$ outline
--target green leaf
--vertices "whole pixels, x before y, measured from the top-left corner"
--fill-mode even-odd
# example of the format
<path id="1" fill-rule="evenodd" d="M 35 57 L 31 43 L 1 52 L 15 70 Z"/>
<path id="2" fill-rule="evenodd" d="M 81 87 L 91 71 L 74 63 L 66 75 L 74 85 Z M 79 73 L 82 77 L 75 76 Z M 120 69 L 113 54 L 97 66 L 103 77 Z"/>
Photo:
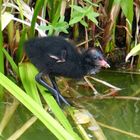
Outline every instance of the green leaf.
<path id="1" fill-rule="evenodd" d="M 42 105 L 39 95 L 36 85 L 35 76 L 36 76 L 38 72 L 36 68 L 30 63 L 21 63 L 23 64 L 19 64 L 19 71 L 21 80 L 24 88 L 28 95 L 34 99 L 41 107 Z"/>
<path id="2" fill-rule="evenodd" d="M 65 22 L 65 16 L 61 16 L 59 20 L 59 22 Z"/>
<path id="3" fill-rule="evenodd" d="M 0 72 L 4 73 L 4 56 L 2 51 L 3 45 L 3 40 L 2 27 L 2 20 L 0 20 Z M 0 86 L 0 101 L 2 99 L 4 94 L 3 87 Z M 2 19 L 2 14 L 1 16 L 2 12 L 1 14 L 2 8 L 2 0 L 0 0 L 0 19 Z"/>
<path id="4" fill-rule="evenodd" d="M 140 44 L 136 45 L 127 55 L 125 61 L 126 59 L 126 63 L 130 57 L 133 56 L 137 55 L 140 50 Z"/>
<path id="5" fill-rule="evenodd" d="M 86 27 L 87 27 L 88 24 L 84 21 L 82 19 L 86 16 L 88 16 L 86 17 L 97 25 L 98 23 L 98 21 L 94 18 L 100 15 L 99 14 L 95 12 L 93 12 L 93 10 L 92 6 L 88 6 L 84 7 L 83 8 L 75 5 L 70 6 L 75 10 L 73 13 L 70 21 L 69 24 L 70 25 L 74 24 L 78 22 L 81 22 L 82 25 Z"/>
<path id="6" fill-rule="evenodd" d="M 90 14 L 87 15 L 87 16 L 89 20 L 90 20 L 97 25 L 98 25 L 98 20 L 97 22 L 96 17 L 95 19 L 92 13 Z"/>
<path id="7" fill-rule="evenodd" d="M 20 16 L 23 21 L 24 19 L 24 15 L 23 12 L 24 14 L 22 6 L 22 2 L 19 1 L 21 0 L 17 0 L 16 3 L 18 5 L 19 11 Z M 24 25 L 25 24 L 22 24 L 23 30 L 25 28 Z"/>
<path id="8" fill-rule="evenodd" d="M 85 12 L 85 15 L 89 14 L 87 13 L 92 13 L 93 11 L 93 10 L 92 6 L 87 6 L 83 8 Z"/>
<path id="9" fill-rule="evenodd" d="M 126 3 L 126 0 L 121 0 L 120 4 L 123 12 L 125 16 L 129 21 L 132 26 L 133 16 L 134 15 L 133 8 L 133 0 L 128 0 Z"/>
<path id="10" fill-rule="evenodd" d="M 2 23 L 3 20 L 0 20 L 0 72 L 4 73 L 4 58 L 2 48 L 3 50 L 3 38 L 2 29 L 2 25 L 5 23 Z M 1 19 L 5 16 L 2 16 L 1 9 L 2 11 L 2 1 L 0 1 L 0 19 Z M 8 21 L 8 23 L 9 23 L 9 22 Z"/>
<path id="11" fill-rule="evenodd" d="M 63 32 L 68 33 L 67 28 L 69 27 L 68 23 L 64 21 L 64 17 L 61 17 L 59 21 L 60 22 L 54 23 L 49 23 L 49 25 L 47 26 L 40 26 L 38 27 L 42 30 L 49 30 L 50 33 L 49 34 L 51 33 L 52 35 L 53 31 L 56 33 Z"/>
<path id="12" fill-rule="evenodd" d="M 92 17 L 90 18 L 94 17 L 95 18 L 99 16 L 99 13 L 93 12 L 93 11 L 89 13 L 88 12 L 89 17 Z"/>
<path id="13" fill-rule="evenodd" d="M 1 73 L 0 74 L 0 85 L 1 85 L 6 89 L 14 96 L 25 106 L 42 122 L 59 140 L 76 140 L 73 136 L 66 131 L 54 118 L 48 113 L 37 103 L 28 95 L 19 87 L 5 76 Z"/>
<path id="14" fill-rule="evenodd" d="M 83 20 L 80 21 L 80 22 L 83 26 L 88 27 L 88 24 Z"/>
<path id="15" fill-rule="evenodd" d="M 53 4 L 53 9 L 52 10 L 56 10 L 53 12 L 54 13 L 54 16 L 53 16 L 52 23 L 57 23 L 60 17 L 61 3 L 62 3 L 62 0 L 59 0 L 59 1 L 55 1 L 56 3 L 55 5 Z M 54 3 L 54 2 L 53 3 Z"/>
<path id="16" fill-rule="evenodd" d="M 70 33 L 65 29 L 61 30 L 61 32 L 63 32 L 67 34 Z"/>
<path id="17" fill-rule="evenodd" d="M 82 20 L 83 16 L 84 15 L 79 15 L 81 16 L 77 16 L 70 20 L 69 25 L 75 24 L 76 23 Z"/>
<path id="18" fill-rule="evenodd" d="M 98 7 L 100 7 L 95 3 L 94 3 L 89 0 L 83 0 L 93 6 Z"/>
<path id="19" fill-rule="evenodd" d="M 59 22 L 55 25 L 54 29 L 55 27 L 55 32 L 56 30 L 59 34 L 59 32 L 63 32 L 66 31 L 68 33 L 66 29 L 69 27 L 67 22 Z"/>
<path id="20" fill-rule="evenodd" d="M 74 9 L 74 10 L 80 12 L 78 13 L 82 13 L 86 11 L 80 6 L 74 5 L 70 5 L 70 7 Z"/>
<path id="21" fill-rule="evenodd" d="M 49 36 L 54 34 L 54 30 L 55 29 L 51 28 L 47 31 L 49 31 L 48 34 Z"/>
<path id="22" fill-rule="evenodd" d="M 56 101 L 52 95 L 50 94 L 46 94 L 45 89 L 45 88 L 39 85 L 38 86 L 40 91 L 45 100 L 54 114 L 55 116 L 58 120 L 69 133 L 74 136 L 76 140 L 81 140 L 81 139 L 73 130 L 73 129 L 65 115 L 62 111 L 62 110 L 58 105 Z M 70 108 L 69 106 L 68 108 Z"/>
<path id="23" fill-rule="evenodd" d="M 54 28 L 51 24 L 50 22 L 48 26 L 41 25 L 43 26 L 39 26 L 39 29 L 43 30 L 47 30 L 48 31 L 48 35 L 52 35 L 54 31 Z"/>
<path id="24" fill-rule="evenodd" d="M 39 12 L 43 5 L 45 1 L 41 0 L 37 0 L 36 3 L 34 12 L 31 23 L 30 36 L 33 37 L 34 36 L 35 26 L 36 20 Z"/>
<path id="25" fill-rule="evenodd" d="M 44 31 L 49 30 L 53 27 L 52 26 L 50 23 L 48 26 L 42 25 L 38 27 L 40 29 Z"/>
<path id="26" fill-rule="evenodd" d="M 3 47 L 2 50 L 10 64 L 14 72 L 18 75 L 19 75 L 18 67 L 11 56 L 9 54 Z"/>
<path id="27" fill-rule="evenodd" d="M 115 2 L 113 3 L 115 4 L 120 4 L 121 0 L 111 0 L 111 3 Z"/>
<path id="28" fill-rule="evenodd" d="M 88 13 L 87 11 L 86 15 L 88 18 L 90 20 L 96 24 L 97 26 L 98 22 L 96 19 L 97 16 L 98 18 L 99 14 L 95 12 L 94 13 L 92 9 L 88 9 Z"/>
<path id="29" fill-rule="evenodd" d="M 24 53 L 23 49 L 23 45 L 25 41 L 26 35 L 26 31 L 27 33 L 26 27 L 22 32 L 22 34 L 20 40 L 18 44 L 18 47 L 16 55 L 16 63 L 19 63 L 21 60 L 23 56 L 23 51 Z"/>

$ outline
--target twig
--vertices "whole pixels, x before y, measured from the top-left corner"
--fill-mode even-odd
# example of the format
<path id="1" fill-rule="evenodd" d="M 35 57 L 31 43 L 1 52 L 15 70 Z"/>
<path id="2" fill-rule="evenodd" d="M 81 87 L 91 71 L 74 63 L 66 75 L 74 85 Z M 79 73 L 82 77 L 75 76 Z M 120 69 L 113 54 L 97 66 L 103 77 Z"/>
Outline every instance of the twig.
<path id="1" fill-rule="evenodd" d="M 93 86 L 86 76 L 84 78 L 85 80 L 89 85 L 94 92 L 95 96 L 96 95 L 100 94 L 98 92 Z"/>
<path id="2" fill-rule="evenodd" d="M 34 116 L 32 117 L 19 129 L 6 140 L 16 140 L 29 128 L 36 122 L 37 118 Z"/>
<path id="3" fill-rule="evenodd" d="M 90 40 L 87 40 L 81 43 L 76 45 L 78 47 L 79 47 L 91 41 L 92 41 L 92 39 L 88 39 Z"/>
<path id="4" fill-rule="evenodd" d="M 100 122 L 98 122 L 99 125 L 106 128 L 110 129 L 114 131 L 116 131 L 123 134 L 128 135 L 135 138 L 140 138 L 140 135 L 139 135 L 129 132 L 116 128 L 102 123 Z"/>
<path id="5" fill-rule="evenodd" d="M 6 107 L 6 109 L 3 117 L 0 123 L 0 134 L 1 134 L 9 122 L 11 118 L 15 112 L 19 104 L 19 101 L 14 98 L 14 99 L 13 103 L 9 106 L 8 104 Z"/>
<path id="6" fill-rule="evenodd" d="M 23 126 L 13 133 L 7 140 L 17 140 L 20 136 L 21 138 L 21 134 L 22 136 L 25 132 L 26 130 L 27 132 L 27 128 L 28 129 L 36 122 L 38 118 L 35 116 L 34 116 L 30 118 L 27 122 L 23 124 Z M 46 111 L 48 108 L 48 106 L 46 106 L 45 109 Z"/>
<path id="7" fill-rule="evenodd" d="M 121 88 L 119 88 L 111 84 L 106 82 L 106 81 L 101 80 L 94 77 L 88 76 L 85 77 L 90 78 L 94 80 L 107 86 L 116 90 L 121 90 Z"/>
<path id="8" fill-rule="evenodd" d="M 92 100 L 97 99 L 98 100 L 111 99 L 118 99 L 125 100 L 123 99 L 130 100 L 140 101 L 140 98 L 138 97 L 122 96 L 84 96 L 80 97 L 73 99 L 74 100 L 78 100 L 76 99 L 80 100 L 78 99 L 82 100 L 83 97 L 84 99 L 84 101 L 88 100 Z"/>

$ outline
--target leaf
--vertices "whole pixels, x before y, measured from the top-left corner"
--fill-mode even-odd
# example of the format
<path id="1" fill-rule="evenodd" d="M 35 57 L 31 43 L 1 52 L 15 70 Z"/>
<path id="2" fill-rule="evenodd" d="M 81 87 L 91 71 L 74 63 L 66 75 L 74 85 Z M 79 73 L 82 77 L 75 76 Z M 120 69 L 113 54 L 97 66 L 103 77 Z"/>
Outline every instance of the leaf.
<path id="1" fill-rule="evenodd" d="M 48 26 L 44 26 L 44 25 L 37 27 L 40 29 L 44 31 L 46 31 L 47 29 L 48 33 L 48 36 L 53 34 L 54 28 L 51 24 L 50 22 Z"/>
<path id="2" fill-rule="evenodd" d="M 127 55 L 125 61 L 127 62 L 130 57 L 133 56 L 137 55 L 137 54 L 140 50 L 140 44 L 136 45 Z"/>
<path id="3" fill-rule="evenodd" d="M 66 30 L 69 26 L 67 22 L 61 21 L 63 22 L 58 22 L 55 26 L 55 28 L 54 26 L 55 31 L 59 33 L 60 32 L 64 32 L 68 33 L 68 31 Z"/>
<path id="4" fill-rule="evenodd" d="M 41 107 L 42 105 L 39 95 L 36 85 L 35 76 L 36 76 L 38 72 L 35 68 L 31 63 L 21 63 L 23 64 L 19 64 L 19 71 L 21 80 L 24 88 L 28 95 L 34 99 Z"/>
<path id="5" fill-rule="evenodd" d="M 4 73 L 4 55 L 2 51 L 3 45 L 3 35 L 1 27 L 2 29 L 2 20 L 0 20 L 0 72 L 3 73 Z M 3 87 L 0 86 L 0 101 L 2 101 L 4 93 Z M 0 8 L 1 10 L 2 2 L 2 1 L 0 1 Z M 2 12 L 0 9 L 0 14 L 1 16 L 1 12 Z M 3 16 L 0 17 L 1 19 L 2 17 Z"/>
<path id="6" fill-rule="evenodd" d="M 25 41 L 27 30 L 25 29 L 27 28 L 23 29 L 20 39 L 19 44 L 18 42 L 18 47 L 16 55 L 16 63 L 19 63 L 22 59 L 24 51 L 23 50 L 23 45 Z"/>
<path id="7" fill-rule="evenodd" d="M 89 20 L 90 20 L 97 25 L 98 25 L 98 20 L 97 22 L 96 18 L 93 17 L 92 14 L 88 14 L 87 16 Z"/>
<path id="8" fill-rule="evenodd" d="M 89 0 L 83 0 L 86 2 L 92 5 L 92 6 L 99 7 L 96 3 L 94 3 Z"/>
<path id="9" fill-rule="evenodd" d="M 126 3 L 126 0 L 121 0 L 120 4 L 123 12 L 125 16 L 129 21 L 132 25 L 133 17 L 133 13 L 134 15 L 133 8 L 133 0 L 128 0 Z"/>
<path id="10" fill-rule="evenodd" d="M 63 128 L 52 116 L 48 113 L 37 103 L 28 95 L 19 87 L 5 76 L 4 74 L 0 73 L 0 85 L 1 85 L 6 89 L 14 96 L 26 107 L 43 123 L 59 140 L 76 140 L 73 136 L 66 131 L 67 130 Z"/>
<path id="11" fill-rule="evenodd" d="M 86 14 L 86 15 L 88 18 L 90 20 L 96 24 L 97 26 L 98 22 L 96 19 L 97 16 L 98 18 L 99 14 L 95 12 L 90 8 L 91 9 L 87 9 L 88 11 Z"/>
<path id="12" fill-rule="evenodd" d="M 60 17 L 60 12 L 61 14 L 60 10 L 61 12 L 61 6 L 62 0 L 58 0 L 60 1 L 54 1 L 52 5 L 53 5 L 52 7 L 54 8 L 51 10 L 55 10 L 54 11 L 50 13 L 53 13 L 52 21 L 53 23 L 57 23 Z M 54 4 L 54 3 L 55 3 L 56 4 Z"/>
<path id="13" fill-rule="evenodd" d="M 81 138 L 74 132 L 72 127 L 67 119 L 65 115 L 62 111 L 62 110 L 58 105 L 56 101 L 52 95 L 50 94 L 46 94 L 44 87 L 43 87 L 39 85 L 38 86 L 40 91 L 44 99 L 47 103 L 54 114 L 55 116 L 58 120 L 69 133 L 74 136 L 76 140 L 81 140 Z"/>
<path id="14" fill-rule="evenodd" d="M 67 34 L 70 33 L 65 29 L 64 29 L 60 32 L 63 32 Z"/>
<path id="15" fill-rule="evenodd" d="M 2 26 L 1 30 L 3 31 L 8 24 L 13 20 L 14 16 L 11 14 L 7 12 L 4 12 L 1 16 L 1 22 Z"/>
<path id="16" fill-rule="evenodd" d="M 11 56 L 9 54 L 3 47 L 2 50 L 10 64 L 14 72 L 18 75 L 19 75 L 18 67 Z"/>
<path id="17" fill-rule="evenodd" d="M 30 36 L 33 37 L 35 32 L 35 26 L 38 14 L 43 5 L 45 1 L 41 0 L 37 0 L 36 3 L 34 12 L 32 18 L 30 32 Z"/>
<path id="18" fill-rule="evenodd" d="M 49 24 L 48 26 L 42 25 L 37 27 L 40 29 L 44 31 L 49 30 L 50 30 L 51 27 L 52 29 L 52 25 Z"/>
<path id="19" fill-rule="evenodd" d="M 75 24 L 76 23 L 80 21 L 82 21 L 80 20 L 84 17 L 80 15 L 81 16 L 77 16 L 70 20 L 69 25 Z"/>
<path id="20" fill-rule="evenodd" d="M 109 2 L 113 3 L 114 1 L 114 4 L 120 4 L 121 0 L 112 0 Z"/>
<path id="21" fill-rule="evenodd" d="M 88 27 L 88 24 L 83 20 L 80 21 L 80 22 L 83 26 Z"/>
<path id="22" fill-rule="evenodd" d="M 86 12 L 84 10 L 81 6 L 74 5 L 70 5 L 70 7 L 79 12 L 80 13 Z"/>

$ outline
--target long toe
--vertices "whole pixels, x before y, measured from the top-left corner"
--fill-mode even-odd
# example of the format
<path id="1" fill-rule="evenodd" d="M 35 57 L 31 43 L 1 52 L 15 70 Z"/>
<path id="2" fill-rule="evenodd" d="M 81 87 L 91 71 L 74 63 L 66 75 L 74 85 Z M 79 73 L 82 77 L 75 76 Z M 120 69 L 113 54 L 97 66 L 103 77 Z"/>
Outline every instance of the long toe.
<path id="1" fill-rule="evenodd" d="M 70 106 L 70 104 L 60 93 L 59 95 L 59 99 L 60 97 L 61 104 L 66 104 L 64 105 Z"/>

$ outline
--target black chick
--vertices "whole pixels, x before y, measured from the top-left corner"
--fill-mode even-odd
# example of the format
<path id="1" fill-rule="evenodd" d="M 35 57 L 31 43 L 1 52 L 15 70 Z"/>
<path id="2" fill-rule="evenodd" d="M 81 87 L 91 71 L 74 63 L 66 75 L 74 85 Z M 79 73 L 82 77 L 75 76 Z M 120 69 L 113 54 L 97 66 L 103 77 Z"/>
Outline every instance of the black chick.
<path id="1" fill-rule="evenodd" d="M 61 95 L 55 80 L 55 76 L 61 76 L 78 79 L 84 77 L 82 76 L 94 74 L 99 71 L 101 67 L 110 67 L 109 65 L 104 59 L 101 53 L 95 49 L 89 49 L 82 53 L 79 53 L 74 45 L 64 39 L 65 38 L 60 37 L 53 36 L 49 37 L 35 38 L 27 41 L 24 45 L 26 53 L 32 63 L 38 68 L 39 72 L 39 73 L 36 77 L 36 81 L 48 89 L 53 95 L 56 99 L 59 105 L 63 102 L 68 105 L 70 105 L 69 104 L 62 95 Z M 43 75 L 48 75 L 53 86 L 53 88 L 47 84 L 43 78 Z"/>

